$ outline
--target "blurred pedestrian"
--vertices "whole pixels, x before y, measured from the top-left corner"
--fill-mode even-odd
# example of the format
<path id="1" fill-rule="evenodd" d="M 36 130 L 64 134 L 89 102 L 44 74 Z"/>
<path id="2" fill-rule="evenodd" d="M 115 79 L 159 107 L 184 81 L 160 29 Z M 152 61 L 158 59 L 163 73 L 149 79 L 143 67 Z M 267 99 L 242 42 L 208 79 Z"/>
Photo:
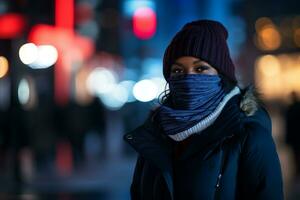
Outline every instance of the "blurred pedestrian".
<path id="1" fill-rule="evenodd" d="M 293 152 L 296 170 L 296 177 L 300 179 L 300 132 L 299 128 L 300 110 L 300 101 L 298 97 L 296 92 L 292 92 L 291 95 L 292 104 L 288 107 L 286 114 L 286 141 L 288 145 L 290 145 L 291 148 Z"/>

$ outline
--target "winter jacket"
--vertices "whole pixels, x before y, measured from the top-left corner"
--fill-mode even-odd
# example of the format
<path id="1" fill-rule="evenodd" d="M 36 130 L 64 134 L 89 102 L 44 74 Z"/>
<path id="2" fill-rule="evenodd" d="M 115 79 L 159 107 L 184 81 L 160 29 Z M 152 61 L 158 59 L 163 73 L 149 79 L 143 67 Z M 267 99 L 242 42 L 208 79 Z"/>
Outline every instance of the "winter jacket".
<path id="1" fill-rule="evenodd" d="M 232 200 L 238 199 L 245 200 L 253 200 L 257 199 L 266 200 L 279 200 L 283 199 L 282 179 L 280 165 L 276 149 L 271 132 L 271 120 L 266 110 L 258 104 L 251 90 L 247 90 L 243 95 L 237 95 L 228 101 L 220 115 L 214 123 L 199 134 L 195 134 L 189 137 L 189 143 L 179 155 L 174 157 L 174 150 L 180 143 L 172 140 L 163 134 L 157 123 L 150 116 L 145 123 L 123 137 L 138 153 L 138 157 L 130 190 L 132 200 L 159 200 L 161 199 L 166 200 L 170 199 L 175 200 L 213 200 L 217 199 Z"/>

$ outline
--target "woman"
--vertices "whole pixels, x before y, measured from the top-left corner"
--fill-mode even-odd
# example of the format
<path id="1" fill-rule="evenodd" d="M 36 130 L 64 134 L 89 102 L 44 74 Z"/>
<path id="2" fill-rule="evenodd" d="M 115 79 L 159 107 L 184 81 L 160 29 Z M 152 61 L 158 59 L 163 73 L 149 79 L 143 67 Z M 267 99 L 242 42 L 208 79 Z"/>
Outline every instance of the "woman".
<path id="1" fill-rule="evenodd" d="M 175 36 L 165 51 L 163 65 L 163 74 L 169 85 L 169 93 L 164 96 L 162 104 L 152 112 L 144 124 L 133 131 L 125 135 L 125 140 L 139 153 L 131 187 L 131 199 L 160 199 L 191 200 L 222 199 L 226 200 L 241 199 L 257 199 L 272 200 L 283 199 L 282 180 L 279 160 L 271 133 L 271 121 L 267 112 L 259 103 L 251 87 L 242 91 L 238 88 L 234 70 L 234 65 L 231 59 L 226 41 L 228 36 L 227 30 L 221 23 L 210 20 L 198 20 L 186 24 Z"/>

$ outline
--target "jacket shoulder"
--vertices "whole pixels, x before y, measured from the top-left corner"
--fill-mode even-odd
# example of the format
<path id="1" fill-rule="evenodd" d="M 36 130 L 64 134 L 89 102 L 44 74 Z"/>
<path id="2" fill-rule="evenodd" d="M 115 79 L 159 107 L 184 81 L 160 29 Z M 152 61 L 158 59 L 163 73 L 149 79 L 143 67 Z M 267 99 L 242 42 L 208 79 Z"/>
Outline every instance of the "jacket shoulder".
<path id="1" fill-rule="evenodd" d="M 248 199 L 283 199 L 282 184 L 282 178 L 280 164 L 274 140 L 272 136 L 271 121 L 270 117 L 267 111 L 263 108 L 259 108 L 254 115 L 250 117 L 246 117 L 245 121 L 244 130 L 247 136 L 242 149 L 240 166 L 242 175 L 242 185 L 241 187 L 245 197 L 252 197 Z"/>
<path id="2" fill-rule="evenodd" d="M 241 96 L 239 106 L 245 117 L 243 119 L 244 124 L 246 128 L 253 128 L 253 127 L 257 128 L 261 128 L 267 130 L 267 132 L 271 132 L 271 119 L 268 112 L 267 111 L 264 106 L 261 99 L 261 95 L 256 88 L 252 85 L 248 86 L 248 87 L 241 91 Z"/>
<path id="3" fill-rule="evenodd" d="M 255 113 L 251 116 L 246 116 L 244 119 L 244 127 L 252 132 L 253 130 L 262 131 L 270 133 L 272 132 L 272 124 L 270 116 L 266 109 L 264 107 L 260 106 Z"/>

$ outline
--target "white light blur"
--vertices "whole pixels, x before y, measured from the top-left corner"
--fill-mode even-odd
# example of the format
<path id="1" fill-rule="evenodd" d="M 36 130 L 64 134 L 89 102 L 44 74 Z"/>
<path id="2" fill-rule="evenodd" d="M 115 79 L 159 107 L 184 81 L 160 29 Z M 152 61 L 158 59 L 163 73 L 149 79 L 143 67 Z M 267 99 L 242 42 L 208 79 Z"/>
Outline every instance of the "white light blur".
<path id="1" fill-rule="evenodd" d="M 157 93 L 156 98 L 158 98 L 161 93 L 164 92 L 165 89 L 169 89 L 168 88 L 168 87 L 166 88 L 166 82 L 164 78 L 158 77 L 153 77 L 155 78 L 151 78 L 151 81 L 156 85 L 157 89 Z"/>
<path id="2" fill-rule="evenodd" d="M 31 43 L 27 43 L 23 45 L 22 45 L 19 50 L 19 57 L 22 62 L 22 63 L 27 64 L 25 65 L 32 64 L 36 59 L 37 61 L 38 55 L 38 48 L 35 44 Z"/>
<path id="3" fill-rule="evenodd" d="M 87 79 L 87 87 L 89 92 L 93 95 L 98 96 L 102 94 L 104 94 L 108 92 L 113 88 L 116 83 L 116 76 L 113 72 L 106 69 L 102 67 L 98 67 L 93 69 Z"/>
<path id="4" fill-rule="evenodd" d="M 136 99 L 142 102 L 146 102 L 151 101 L 156 98 L 158 93 L 158 89 L 156 85 L 153 81 L 145 79 L 136 83 L 133 88 L 133 93 Z"/>
<path id="5" fill-rule="evenodd" d="M 22 45 L 19 50 L 19 56 L 21 61 L 33 69 L 42 69 L 47 68 L 55 64 L 58 58 L 58 52 L 56 48 L 54 46 L 50 45 L 38 45 L 38 46 L 32 43 L 27 43 L 23 45 Z"/>
<path id="6" fill-rule="evenodd" d="M 38 56 L 37 58 L 34 62 L 29 64 L 30 67 L 34 69 L 42 69 L 47 68 L 55 64 L 58 58 L 58 52 L 56 48 L 54 46 L 50 45 L 39 45 L 38 47 L 37 45 L 38 51 Z"/>
<path id="7" fill-rule="evenodd" d="M 131 80 L 126 80 L 119 83 L 119 84 L 123 86 L 127 91 L 128 95 L 128 99 L 127 102 L 132 102 L 136 101 L 136 100 L 133 94 L 133 88 L 136 82 Z"/>
<path id="8" fill-rule="evenodd" d="M 27 104 L 29 100 L 30 96 L 30 91 L 29 84 L 28 80 L 23 78 L 20 82 L 18 86 L 18 96 L 19 102 L 23 105 Z"/>
<path id="9" fill-rule="evenodd" d="M 117 110 L 119 109 L 127 102 L 128 98 L 128 92 L 126 88 L 121 84 L 117 84 L 112 87 L 112 88 L 108 93 L 100 95 L 101 100 L 106 107 L 111 110 Z"/>

